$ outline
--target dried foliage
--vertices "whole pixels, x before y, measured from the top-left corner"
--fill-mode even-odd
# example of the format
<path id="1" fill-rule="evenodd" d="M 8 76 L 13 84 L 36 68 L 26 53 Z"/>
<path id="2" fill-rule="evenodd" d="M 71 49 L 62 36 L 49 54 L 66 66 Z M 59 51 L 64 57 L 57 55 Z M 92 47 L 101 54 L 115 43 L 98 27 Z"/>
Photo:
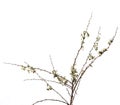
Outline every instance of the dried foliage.
<path id="1" fill-rule="evenodd" d="M 55 101 L 66 104 L 67 105 L 73 105 L 75 97 L 77 93 L 78 87 L 79 89 L 80 82 L 83 76 L 88 69 L 88 68 L 93 66 L 91 65 L 108 50 L 113 42 L 116 36 L 118 28 L 117 27 L 114 35 L 112 39 L 111 39 L 107 42 L 108 46 L 107 47 L 100 50 L 99 49 L 99 42 L 101 38 L 100 28 L 99 28 L 97 37 L 96 38 L 93 44 L 93 45 L 90 50 L 83 65 L 79 71 L 76 67 L 77 60 L 80 53 L 84 47 L 86 41 L 89 36 L 90 38 L 90 32 L 89 34 L 88 30 L 92 16 L 92 14 L 89 20 L 85 31 L 82 32 L 81 37 L 81 43 L 80 47 L 77 52 L 72 64 L 70 72 L 71 79 L 70 80 L 68 79 L 64 76 L 60 75 L 56 69 L 54 67 L 51 56 L 50 55 L 50 59 L 52 67 L 52 71 L 46 70 L 40 68 L 36 68 L 31 66 L 27 63 L 25 62 L 26 65 L 21 65 L 9 63 L 5 63 L 7 64 L 14 65 L 20 67 L 21 67 L 21 69 L 28 72 L 28 73 L 32 73 L 37 75 L 38 77 L 38 79 L 25 79 L 28 80 L 38 80 L 42 81 L 46 83 L 46 90 L 49 91 L 53 91 L 62 99 L 45 99 L 38 101 L 37 101 L 31 105 L 39 104 L 38 103 L 46 101 Z M 66 90 L 69 96 L 69 100 L 68 100 L 64 97 L 63 96 L 60 92 L 51 85 L 51 82 L 55 83 L 56 85 L 60 85 L 65 86 L 63 87 L 67 89 Z M 48 79 L 43 77 L 43 75 L 41 76 L 39 72 L 43 72 L 48 74 L 52 76 L 54 80 L 48 80 Z M 93 53 L 93 52 L 97 53 L 95 56 Z"/>

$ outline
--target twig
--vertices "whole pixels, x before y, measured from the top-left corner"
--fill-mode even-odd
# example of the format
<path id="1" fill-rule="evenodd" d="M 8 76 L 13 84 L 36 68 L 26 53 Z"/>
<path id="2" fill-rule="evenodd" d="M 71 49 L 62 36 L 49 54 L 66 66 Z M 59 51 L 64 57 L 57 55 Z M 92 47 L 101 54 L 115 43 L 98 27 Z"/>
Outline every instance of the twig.
<path id="1" fill-rule="evenodd" d="M 37 68 L 31 67 L 36 71 L 37 70 L 48 73 L 49 74 L 53 74 L 47 70 L 39 68 Z M 26 66 L 25 66 L 17 64 L 4 62 L 4 64 L 7 64 L 17 66 L 22 67 L 26 67 L 30 64 L 26 63 L 26 62 L 24 63 L 28 65 Z"/>
<path id="2" fill-rule="evenodd" d="M 91 67 L 91 66 L 98 58 L 103 55 L 104 52 L 108 51 L 108 49 L 110 48 L 111 44 L 109 44 L 107 48 L 105 48 L 105 51 L 103 52 L 102 54 L 100 54 L 92 60 L 91 62 L 88 64 L 88 66 L 86 66 L 86 68 L 83 70 L 84 67 L 86 63 L 87 64 L 88 57 L 87 57 L 85 64 L 83 65 L 83 67 L 82 67 L 81 72 L 80 71 L 79 77 L 76 84 L 74 88 L 75 89 L 75 93 L 78 90 L 78 87 L 79 87 L 80 81 L 84 74 L 88 70 L 89 67 Z M 113 35 L 112 42 L 111 43 L 113 42 L 116 36 L 118 30 L 118 26 L 116 29 L 114 36 Z M 74 98 L 75 98 L 75 94 L 74 94 Z M 90 51 L 91 52 L 93 48 Z M 90 56 L 88 55 L 88 56 Z"/>
<path id="3" fill-rule="evenodd" d="M 53 91 L 60 96 L 67 103 L 68 103 L 66 99 L 58 91 L 53 88 L 52 88 Z M 39 78 L 40 79 L 45 82 L 46 84 L 49 84 L 48 81 L 39 75 L 36 71 L 34 72 Z M 26 66 L 23 66 L 23 65 L 13 64 L 13 63 L 5 63 L 5 64 L 10 64 L 10 65 L 20 66 L 20 67 L 25 67 L 26 68 Z M 32 67 L 32 69 L 37 69 Z M 49 72 L 45 71 L 46 72 L 49 73 Z M 41 69 L 39 69 L 40 71 Z M 42 71 L 44 71 L 43 69 Z M 51 86 L 49 85 L 49 86 Z M 28 65 L 27 65 L 28 66 Z M 30 66 L 31 67 L 31 66 Z M 38 69 L 38 68 L 37 68 Z"/>
<path id="4" fill-rule="evenodd" d="M 94 47 L 94 43 L 95 44 L 97 40 L 95 40 L 93 45 L 89 52 L 89 53 L 86 59 L 84 64 L 83 65 L 79 74 L 78 77 L 81 75 L 82 71 L 87 63 L 89 58 L 89 56 L 92 51 Z M 101 28 L 100 26 L 99 28 L 97 37 L 101 36 L 100 35 L 100 32 Z"/>
<path id="5" fill-rule="evenodd" d="M 91 13 L 91 15 L 86 28 L 86 32 L 88 30 L 92 17 L 93 13 Z"/>
<path id="6" fill-rule="evenodd" d="M 20 66 L 24 66 L 22 65 L 11 63 L 4 62 L 4 64 L 8 64 L 18 66 L 22 67 Z"/>
<path id="7" fill-rule="evenodd" d="M 88 22 L 86 29 L 83 33 L 82 35 L 81 33 L 82 40 L 80 48 L 78 50 L 73 63 L 72 67 L 73 73 L 71 73 L 74 79 L 74 75 L 75 73 L 73 72 L 77 72 L 75 68 L 76 62 L 80 53 L 81 49 L 82 49 L 85 42 L 84 42 L 86 37 L 86 33 L 88 37 L 89 35 L 88 31 L 87 33 L 90 23 L 90 22 L 92 18 L 92 14 L 91 12 L 91 16 Z M 75 87 L 76 89 L 76 84 L 77 84 L 73 78 L 72 81 L 71 92 L 70 97 L 71 95 L 70 100 L 70 105 L 72 105 L 72 104 L 74 100 L 74 96 L 75 98 L 74 93 L 76 94 Z M 78 76 L 79 76 L 79 75 L 78 74 Z M 75 76 L 75 78 L 76 78 L 76 77 Z"/>
<path id="8" fill-rule="evenodd" d="M 67 87 L 66 90 L 67 91 L 69 96 L 70 96 L 70 93 Z"/>
<path id="9" fill-rule="evenodd" d="M 32 78 L 34 79 L 26 79 L 23 81 L 27 81 L 36 80 L 40 81 L 38 80 L 42 81 L 45 79 L 38 79 Z M 49 80 L 46 79 L 47 82 L 51 82 L 56 83 L 62 85 L 60 83 L 55 81 Z"/>
<path id="10" fill-rule="evenodd" d="M 73 63 L 72 67 L 74 68 L 76 64 L 77 59 L 82 48 L 83 48 L 83 44 L 85 43 L 81 43 L 81 45 L 79 49 L 78 50 Z M 85 31 L 87 32 L 90 24 L 90 22 L 92 18 L 92 12 L 89 20 Z M 83 42 L 85 39 L 84 37 Z"/>
<path id="11" fill-rule="evenodd" d="M 68 86 L 66 87 L 71 88 L 71 86 L 67 84 L 65 85 L 63 85 L 59 82 L 51 80 L 48 80 L 46 79 L 47 82 L 51 82 L 56 83 L 63 86 Z M 32 79 L 26 79 L 23 81 L 30 81 L 34 80 L 38 81 L 41 80 L 39 81 L 44 81 L 44 79 L 38 79 L 34 78 Z M 40 77 L 40 76 L 39 75 L 39 77 Z"/>
<path id="12" fill-rule="evenodd" d="M 52 73 L 47 70 L 39 68 L 33 68 L 36 70 L 42 71 L 47 73 L 52 74 Z"/>
<path id="13" fill-rule="evenodd" d="M 55 70 L 54 64 L 53 63 L 51 55 L 49 55 L 50 60 L 53 70 Z"/>
<path id="14" fill-rule="evenodd" d="M 55 89 L 52 87 L 52 89 L 57 95 L 58 93 L 58 97 L 59 96 L 67 103 L 68 103 L 66 99 Z M 36 71 L 37 76 L 41 79 L 43 80 L 41 81 L 44 81 L 47 85 L 52 86 L 50 85 L 49 85 L 48 81 L 40 76 Z"/>
<path id="15" fill-rule="evenodd" d="M 87 64 L 89 58 L 89 56 L 92 51 L 94 47 L 94 44 L 96 43 L 97 40 L 95 40 L 93 45 L 92 48 L 90 50 L 88 55 L 87 58 L 86 58 L 85 63 L 83 65 L 79 74 L 79 73 L 78 78 L 80 78 L 81 74 L 83 73 L 83 70 L 85 66 Z M 77 87 L 77 89 L 75 91 L 76 91 L 75 93 L 77 93 L 77 90 L 78 90 L 79 84 L 80 82 L 79 79 L 77 80 L 76 85 L 75 85 L 74 90 Z M 101 27 L 99 27 L 98 34 L 97 37 L 99 37 L 100 36 L 100 30 L 101 30 Z M 78 82 L 79 82 L 79 83 Z M 77 86 L 78 85 L 78 86 Z"/>
<path id="16" fill-rule="evenodd" d="M 55 71 L 56 72 L 52 59 L 51 55 L 49 55 L 50 61 L 54 72 Z M 64 77 L 59 74 L 55 74 L 58 76 L 64 78 Z M 71 85 L 71 81 L 67 79 L 66 78 L 67 82 L 69 82 Z M 66 84 L 64 85 L 69 85 L 67 84 Z M 52 74 L 54 75 L 53 72 Z M 70 88 L 70 85 L 69 86 Z"/>
<path id="17" fill-rule="evenodd" d="M 69 105 L 67 101 L 59 92 L 54 89 L 53 88 L 54 92 L 55 92 L 64 100 L 67 105 Z"/>
<path id="18" fill-rule="evenodd" d="M 118 31 L 118 26 L 115 31 L 115 34 L 112 39 L 113 39 L 113 42 L 116 36 Z"/>
<path id="19" fill-rule="evenodd" d="M 40 102 L 49 101 L 57 101 L 63 103 L 67 105 L 69 105 L 69 104 L 61 100 L 55 99 L 42 99 L 44 100 L 37 101 L 31 105 L 34 105 Z"/>

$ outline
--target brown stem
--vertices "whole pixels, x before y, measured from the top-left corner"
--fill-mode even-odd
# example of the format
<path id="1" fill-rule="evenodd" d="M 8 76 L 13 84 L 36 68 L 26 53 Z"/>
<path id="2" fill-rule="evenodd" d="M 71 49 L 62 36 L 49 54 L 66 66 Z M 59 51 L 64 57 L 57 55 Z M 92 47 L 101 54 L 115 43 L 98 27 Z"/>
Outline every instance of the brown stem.
<path id="1" fill-rule="evenodd" d="M 85 62 L 79 74 L 78 79 L 75 85 L 73 91 L 74 89 L 73 101 L 75 97 L 75 96 L 80 84 L 80 81 L 85 73 L 88 69 L 90 67 L 91 67 L 92 64 L 100 57 L 104 54 L 104 52 L 108 51 L 109 47 L 110 49 L 111 44 L 109 44 L 107 48 L 104 49 L 106 49 L 102 54 L 95 57 L 86 67 L 85 66 L 86 65 L 88 60 L 89 55 L 88 55 L 88 57 L 87 57 Z M 118 26 L 115 31 L 115 33 L 112 39 L 112 43 L 113 42 L 116 36 L 118 30 Z M 89 53 L 90 54 L 93 49 L 93 46 L 90 51 L 89 52 Z M 100 29 L 99 27 L 98 36 L 99 34 Z M 85 69 L 83 68 L 85 67 Z"/>
<path id="2" fill-rule="evenodd" d="M 31 105 L 34 105 L 40 102 L 49 101 L 57 101 L 63 103 L 67 105 L 69 105 L 69 104 L 61 100 L 55 99 L 42 99 L 44 100 L 37 101 Z"/>
<path id="3" fill-rule="evenodd" d="M 61 97 L 61 100 L 62 98 L 65 102 L 66 103 L 68 104 L 67 100 L 61 95 L 63 94 L 61 94 L 56 90 L 52 87 L 52 89 L 57 95 Z M 49 84 L 47 80 L 43 78 L 36 72 L 36 75 L 41 79 L 47 84 Z"/>
<path id="4" fill-rule="evenodd" d="M 83 48 L 83 44 L 85 43 L 81 43 L 81 45 L 79 49 L 78 50 L 73 63 L 72 67 L 74 68 L 76 64 L 77 59 L 82 48 Z M 87 32 L 90 24 L 90 22 L 92 18 L 92 14 L 91 12 L 91 16 L 89 20 L 85 31 Z M 85 40 L 84 38 L 83 41 Z"/>
<path id="5" fill-rule="evenodd" d="M 70 97 L 70 104 L 68 105 L 73 105 L 74 92 L 74 80 L 72 80 L 72 84 Z"/>

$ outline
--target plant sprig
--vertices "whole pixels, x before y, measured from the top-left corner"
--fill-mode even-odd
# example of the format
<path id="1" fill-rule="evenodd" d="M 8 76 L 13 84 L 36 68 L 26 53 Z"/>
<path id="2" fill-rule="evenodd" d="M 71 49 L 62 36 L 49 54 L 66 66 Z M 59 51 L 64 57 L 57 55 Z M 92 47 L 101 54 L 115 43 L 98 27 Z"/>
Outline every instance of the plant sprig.
<path id="1" fill-rule="evenodd" d="M 29 79 L 25 79 L 25 81 L 30 80 L 36 80 L 43 81 L 46 85 L 46 90 L 50 91 L 54 91 L 61 99 L 45 99 L 34 102 L 32 105 L 38 104 L 39 102 L 50 101 L 54 101 L 62 103 L 68 105 L 73 105 L 75 97 L 79 88 L 80 83 L 83 76 L 89 68 L 93 66 L 93 63 L 107 51 L 109 51 L 108 50 L 114 41 L 115 37 L 116 37 L 118 29 L 118 26 L 116 29 L 114 36 L 107 42 L 108 46 L 100 50 L 99 46 L 101 37 L 101 33 L 100 32 L 101 28 L 99 27 L 97 36 L 91 48 L 88 53 L 88 55 L 85 60 L 85 61 L 82 66 L 80 70 L 76 67 L 78 57 L 79 57 L 81 51 L 84 47 L 86 42 L 86 38 L 90 37 L 91 36 L 89 32 L 88 31 L 89 26 L 92 18 L 92 13 L 91 16 L 89 20 L 86 28 L 85 31 L 82 32 L 81 37 L 81 43 L 79 48 L 73 61 L 73 65 L 72 63 L 69 75 L 70 73 L 71 80 L 68 79 L 64 76 L 60 74 L 59 74 L 54 65 L 53 62 L 51 55 L 49 56 L 51 65 L 52 66 L 52 70 L 47 70 L 39 68 L 34 67 L 25 62 L 25 65 L 21 65 L 12 63 L 4 63 L 7 64 L 14 65 L 19 67 L 23 70 L 28 72 L 29 73 L 37 74 L 38 78 Z M 68 100 L 56 89 L 51 85 L 51 82 L 57 84 L 55 85 L 60 85 L 65 87 L 66 89 L 66 91 L 69 97 L 69 100 Z M 42 75 L 41 77 L 40 72 L 42 72 L 46 73 L 53 76 L 51 80 L 46 78 Z M 94 52 L 98 53 L 96 54 L 98 55 L 94 55 L 93 51 Z"/>

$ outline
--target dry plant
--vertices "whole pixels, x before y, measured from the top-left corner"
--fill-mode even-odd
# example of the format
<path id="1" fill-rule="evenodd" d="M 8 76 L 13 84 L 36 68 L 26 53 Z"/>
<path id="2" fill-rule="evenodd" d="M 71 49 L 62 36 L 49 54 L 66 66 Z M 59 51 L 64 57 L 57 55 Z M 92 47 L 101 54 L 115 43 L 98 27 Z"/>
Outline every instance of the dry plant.
<path id="1" fill-rule="evenodd" d="M 79 88 L 80 83 L 83 76 L 90 67 L 92 67 L 92 64 L 108 50 L 113 42 L 116 36 L 118 28 L 117 27 L 114 35 L 107 43 L 107 47 L 102 49 L 103 50 L 99 50 L 99 42 L 101 38 L 100 28 L 99 28 L 97 37 L 96 38 L 94 42 L 89 51 L 84 63 L 81 68 L 81 69 L 78 70 L 76 66 L 78 57 L 79 57 L 81 51 L 85 51 L 81 49 L 83 49 L 86 41 L 88 37 L 90 37 L 88 30 L 92 16 L 92 14 L 89 20 L 86 28 L 85 31 L 82 32 L 81 37 L 81 43 L 79 48 L 73 61 L 73 64 L 71 66 L 70 75 L 71 79 L 68 79 L 64 76 L 59 74 L 57 70 L 55 68 L 51 57 L 50 55 L 51 66 L 52 64 L 52 69 L 51 71 L 39 68 L 34 67 L 25 62 L 25 65 L 22 65 L 10 63 L 5 63 L 7 64 L 14 65 L 20 67 L 21 67 L 21 69 L 28 72 L 28 73 L 32 73 L 37 75 L 39 77 L 36 79 L 27 79 L 30 80 L 38 80 L 43 81 L 46 85 L 47 87 L 45 88 L 49 91 L 53 91 L 61 98 L 59 99 L 52 99 L 47 98 L 45 99 L 39 100 L 33 103 L 32 105 L 35 105 L 41 102 L 48 101 L 54 101 L 62 103 L 68 105 L 73 105 L 75 98 L 76 95 Z M 51 83 L 55 83 L 55 85 L 60 85 L 64 86 L 69 97 L 69 100 L 66 99 L 61 92 L 60 92 L 51 85 Z M 44 77 L 44 75 L 41 76 L 40 72 L 43 72 L 49 74 L 47 75 L 52 75 L 53 78 L 50 80 Z M 95 55 L 93 54 L 96 53 Z"/>

